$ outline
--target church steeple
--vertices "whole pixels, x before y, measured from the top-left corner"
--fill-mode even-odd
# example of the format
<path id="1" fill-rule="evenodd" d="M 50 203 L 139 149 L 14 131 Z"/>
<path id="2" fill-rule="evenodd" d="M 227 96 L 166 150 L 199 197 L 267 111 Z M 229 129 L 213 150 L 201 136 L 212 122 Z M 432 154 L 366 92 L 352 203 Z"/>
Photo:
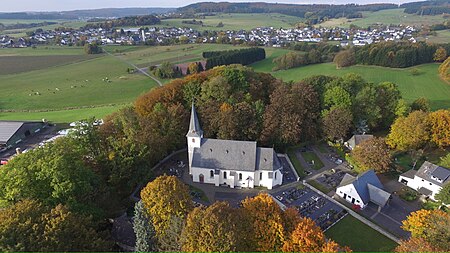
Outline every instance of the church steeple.
<path id="1" fill-rule="evenodd" d="M 189 130 L 186 136 L 187 137 L 198 137 L 202 138 L 203 136 L 203 132 L 201 129 L 197 114 L 195 109 L 194 102 L 192 102 L 191 115 L 190 121 Z"/>

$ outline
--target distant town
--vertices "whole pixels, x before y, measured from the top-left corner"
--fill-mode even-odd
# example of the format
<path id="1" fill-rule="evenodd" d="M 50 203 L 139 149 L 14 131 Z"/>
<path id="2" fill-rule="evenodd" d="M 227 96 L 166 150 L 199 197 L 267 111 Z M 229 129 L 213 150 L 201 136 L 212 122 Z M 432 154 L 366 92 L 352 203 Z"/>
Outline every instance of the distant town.
<path id="1" fill-rule="evenodd" d="M 294 42 L 309 42 L 314 43 L 336 41 L 342 46 L 352 45 L 361 46 L 384 41 L 406 41 L 416 42 L 415 36 L 419 29 L 411 26 L 400 26 L 387 26 L 370 29 L 352 28 L 316 28 L 312 27 L 298 28 L 257 27 L 249 31 L 242 30 L 238 31 L 229 30 L 221 32 L 209 31 L 201 32 L 191 28 L 179 27 L 114 28 L 108 29 L 101 28 L 85 29 L 68 29 L 46 30 L 38 29 L 28 37 L 14 38 L 4 35 L 0 35 L 0 46 L 19 48 L 46 44 L 69 45 L 80 45 L 82 41 L 99 43 L 105 45 L 137 45 L 141 44 L 154 45 L 162 45 L 196 43 L 248 44 L 256 46 L 283 47 Z"/>

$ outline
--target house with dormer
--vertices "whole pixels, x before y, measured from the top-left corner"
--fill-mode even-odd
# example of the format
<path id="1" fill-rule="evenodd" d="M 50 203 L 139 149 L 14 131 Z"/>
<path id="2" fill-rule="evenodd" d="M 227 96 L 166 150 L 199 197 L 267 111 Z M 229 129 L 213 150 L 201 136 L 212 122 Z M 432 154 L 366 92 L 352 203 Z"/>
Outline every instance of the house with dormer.
<path id="1" fill-rule="evenodd" d="M 439 166 L 429 162 L 425 161 L 419 169 L 420 170 L 410 170 L 400 175 L 398 181 L 413 189 L 417 191 L 423 195 L 435 200 L 435 196 L 442 188 L 444 184 L 450 183 L 450 169 Z"/>
<path id="2" fill-rule="evenodd" d="M 192 106 L 189 130 L 187 134 L 189 172 L 194 182 L 213 184 L 216 186 L 226 186 L 232 188 L 253 188 L 256 186 L 262 186 L 271 189 L 275 186 L 282 184 L 283 177 L 282 170 L 282 166 L 273 148 L 267 148 L 257 147 L 256 141 L 241 141 L 204 138 L 194 104 Z"/>

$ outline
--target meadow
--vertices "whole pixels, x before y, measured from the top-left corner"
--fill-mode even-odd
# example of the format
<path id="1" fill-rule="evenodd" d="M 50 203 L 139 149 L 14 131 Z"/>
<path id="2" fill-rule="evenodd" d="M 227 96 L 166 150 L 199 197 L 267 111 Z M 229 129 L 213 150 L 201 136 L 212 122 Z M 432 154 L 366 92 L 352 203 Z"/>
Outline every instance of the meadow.
<path id="1" fill-rule="evenodd" d="M 7 25 L 16 24 L 27 24 L 36 23 L 51 22 L 55 22 L 58 24 L 47 25 L 30 28 L 18 29 L 12 29 L 0 31 L 0 35 L 8 35 L 12 37 L 17 37 L 17 38 L 21 37 L 26 36 L 26 32 L 34 31 L 39 28 L 46 30 L 52 30 L 58 27 L 62 27 L 73 28 L 75 29 L 83 26 L 88 23 L 84 21 L 74 20 L 38 20 L 16 19 L 0 19 L 0 23 Z"/>
<path id="2" fill-rule="evenodd" d="M 144 93 L 157 86 L 156 82 L 143 75 L 127 73 L 128 64 L 114 57 L 105 54 L 94 56 L 85 55 L 82 48 L 40 47 L 36 49 L 27 48 L 23 49 L 0 49 L 0 66 L 8 66 L 9 68 L 2 68 L 0 76 L 0 88 L 2 92 L 0 103 L 0 119 L 11 119 L 22 120 L 42 118 L 58 121 L 72 120 L 93 116 L 102 117 L 118 108 L 135 100 L 137 96 Z"/>
<path id="3" fill-rule="evenodd" d="M 209 30 L 215 31 L 238 30 L 250 30 L 257 27 L 268 27 L 281 28 L 279 27 L 287 28 L 294 27 L 296 23 L 302 22 L 302 18 L 282 14 L 272 13 L 254 13 L 250 14 L 232 13 L 225 13 L 223 14 L 219 14 L 215 16 L 206 16 L 205 19 L 195 19 L 198 21 L 202 21 L 204 25 L 183 24 L 182 21 L 192 21 L 192 19 L 167 19 L 162 21 L 159 27 L 189 27 L 200 31 Z M 222 21 L 223 26 L 218 28 L 218 25 Z"/>
<path id="4" fill-rule="evenodd" d="M 400 24 L 413 26 L 417 26 L 437 24 L 443 23 L 446 19 L 442 15 L 438 15 L 434 16 L 426 15 L 421 16 L 419 15 L 403 13 L 404 9 L 390 9 L 388 10 L 384 10 L 373 12 L 362 12 L 363 18 L 353 19 L 341 18 L 335 19 L 331 19 L 320 24 L 317 26 L 328 27 L 343 27 L 348 28 L 352 24 L 361 27 L 366 28 L 375 24 L 381 24 L 385 25 L 396 24 L 396 25 Z"/>
<path id="5" fill-rule="evenodd" d="M 298 81 L 314 75 L 327 75 L 342 76 L 349 73 L 355 73 L 360 75 L 369 82 L 377 83 L 388 81 L 396 83 L 403 97 L 406 101 L 411 102 L 420 97 L 424 97 L 428 99 L 433 110 L 450 108 L 450 85 L 441 80 L 438 74 L 438 64 L 426 64 L 403 69 L 397 69 L 374 66 L 366 66 L 358 65 L 336 70 L 335 64 L 331 63 L 327 63 L 311 65 L 285 70 L 274 72 L 271 71 L 273 64 L 269 58 L 253 65 L 256 71 L 268 72 L 276 77 L 286 81 Z M 413 69 L 417 70 L 419 74 L 415 75 L 412 72 Z"/>

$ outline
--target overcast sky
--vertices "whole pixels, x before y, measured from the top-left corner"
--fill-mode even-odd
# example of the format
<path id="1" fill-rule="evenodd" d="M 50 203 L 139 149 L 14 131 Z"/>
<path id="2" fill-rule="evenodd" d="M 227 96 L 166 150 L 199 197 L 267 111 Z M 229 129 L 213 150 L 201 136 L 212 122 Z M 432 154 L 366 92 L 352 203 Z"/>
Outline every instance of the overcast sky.
<path id="1" fill-rule="evenodd" d="M 132 7 L 181 7 L 192 3 L 210 1 L 217 2 L 222 2 L 224 1 L 208 0 L 203 1 L 195 0 L 1 0 L 0 11 L 1 12 L 32 11 L 50 11 L 71 10 L 86 9 L 109 8 Z M 277 1 L 271 0 L 229 0 L 226 2 L 256 2 L 301 3 L 329 3 L 333 4 L 354 3 L 362 4 L 369 3 L 383 3 L 388 2 L 397 4 L 405 2 L 420 1 L 418 0 L 281 0 Z"/>

